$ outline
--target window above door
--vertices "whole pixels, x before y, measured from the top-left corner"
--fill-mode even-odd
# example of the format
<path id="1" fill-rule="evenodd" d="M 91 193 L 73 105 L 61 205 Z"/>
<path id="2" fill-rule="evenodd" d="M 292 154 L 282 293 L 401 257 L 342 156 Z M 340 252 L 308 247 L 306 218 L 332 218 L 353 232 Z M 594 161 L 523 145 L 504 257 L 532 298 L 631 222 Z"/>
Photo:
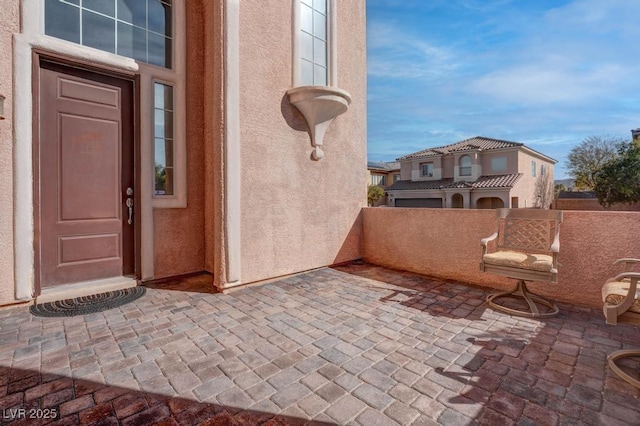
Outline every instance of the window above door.
<path id="1" fill-rule="evenodd" d="M 45 34 L 51 36 L 108 52 L 131 58 L 146 63 L 166 68 L 173 68 L 172 40 L 173 14 L 171 0 L 45 0 L 44 20 L 45 24 Z"/>

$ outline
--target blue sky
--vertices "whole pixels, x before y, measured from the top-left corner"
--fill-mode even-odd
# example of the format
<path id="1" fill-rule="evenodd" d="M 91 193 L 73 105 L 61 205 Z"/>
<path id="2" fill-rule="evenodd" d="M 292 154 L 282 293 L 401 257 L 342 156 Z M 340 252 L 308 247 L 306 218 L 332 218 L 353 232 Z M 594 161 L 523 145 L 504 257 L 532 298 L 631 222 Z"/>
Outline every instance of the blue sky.
<path id="1" fill-rule="evenodd" d="M 452 143 L 472 136 L 483 136 L 520 142 L 556 159 L 556 180 L 566 177 L 564 165 L 568 151 L 589 135 L 630 137 L 630 129 L 640 127 L 640 0 L 367 0 L 368 86 L 368 159 L 374 161 L 391 161 L 400 156 L 430 147 Z"/>

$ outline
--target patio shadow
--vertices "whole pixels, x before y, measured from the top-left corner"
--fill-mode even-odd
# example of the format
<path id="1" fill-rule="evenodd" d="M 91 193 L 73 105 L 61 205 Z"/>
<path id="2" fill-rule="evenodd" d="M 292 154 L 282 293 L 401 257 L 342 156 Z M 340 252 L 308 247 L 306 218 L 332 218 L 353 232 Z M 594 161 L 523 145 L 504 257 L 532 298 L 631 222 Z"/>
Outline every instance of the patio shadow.
<path id="1" fill-rule="evenodd" d="M 53 424 L 112 425 L 150 425 L 154 424 L 171 425 L 258 425 L 273 426 L 296 425 L 332 425 L 333 423 L 313 421 L 256 410 L 250 410 L 170 396 L 139 391 L 111 385 L 30 370 L 8 368 L 0 366 L 0 391 L 6 390 L 0 394 L 0 425 L 45 424 L 56 422 Z"/>

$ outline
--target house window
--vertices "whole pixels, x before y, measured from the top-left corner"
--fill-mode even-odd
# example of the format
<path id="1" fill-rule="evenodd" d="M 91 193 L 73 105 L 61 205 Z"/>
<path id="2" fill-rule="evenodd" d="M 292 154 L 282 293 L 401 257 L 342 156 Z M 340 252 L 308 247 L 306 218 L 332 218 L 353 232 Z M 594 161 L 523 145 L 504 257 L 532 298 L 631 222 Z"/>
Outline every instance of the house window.
<path id="1" fill-rule="evenodd" d="M 300 57 L 301 85 L 311 85 L 328 86 L 328 51 L 327 46 L 328 36 L 327 25 L 328 21 L 327 4 L 327 0 L 300 0 Z"/>
<path id="2" fill-rule="evenodd" d="M 462 176 L 471 176 L 472 172 L 472 162 L 471 158 L 467 155 L 463 155 L 465 156 L 460 157 L 459 164 L 459 175 Z"/>
<path id="3" fill-rule="evenodd" d="M 505 157 L 496 157 L 491 159 L 491 167 L 492 171 L 497 172 L 502 172 L 507 170 L 507 158 Z"/>
<path id="4" fill-rule="evenodd" d="M 400 176 L 402 175 L 398 174 L 393 174 L 393 183 L 395 183 L 399 181 L 400 181 Z"/>
<path id="5" fill-rule="evenodd" d="M 422 164 L 421 165 L 421 170 L 422 176 L 427 177 L 433 177 L 433 163 L 424 163 Z"/>
<path id="6" fill-rule="evenodd" d="M 371 185 L 385 186 L 386 184 L 386 176 L 384 175 L 373 175 L 372 173 L 371 178 Z"/>
<path id="7" fill-rule="evenodd" d="M 45 0 L 45 34 L 58 38 L 162 67 L 172 68 L 172 0 Z"/>
<path id="8" fill-rule="evenodd" d="M 546 165 L 542 164 L 541 166 L 541 170 L 540 174 L 543 175 L 545 175 L 546 171 Z"/>
<path id="9" fill-rule="evenodd" d="M 531 173 L 532 177 L 536 177 L 536 163 L 535 161 L 531 161 Z"/>
<path id="10" fill-rule="evenodd" d="M 154 191 L 155 195 L 174 195 L 174 142 L 173 144 L 174 136 L 173 125 L 174 121 L 173 102 L 173 86 L 157 82 L 154 82 L 154 144 L 155 172 Z"/>

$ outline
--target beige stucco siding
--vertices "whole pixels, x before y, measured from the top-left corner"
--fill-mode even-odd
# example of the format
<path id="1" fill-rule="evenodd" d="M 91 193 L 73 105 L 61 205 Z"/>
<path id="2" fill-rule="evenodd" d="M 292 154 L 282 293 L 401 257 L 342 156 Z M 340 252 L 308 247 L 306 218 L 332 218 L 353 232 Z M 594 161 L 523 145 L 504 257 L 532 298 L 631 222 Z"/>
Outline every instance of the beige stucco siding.
<path id="1" fill-rule="evenodd" d="M 13 60 L 12 55 L 12 34 L 19 31 L 19 4 L 17 0 L 4 0 L 0 9 L 0 95 L 7 97 L 4 102 L 5 120 L 0 120 L 0 195 L 0 247 L 0 305 L 12 303 L 14 299 L 14 258 L 13 245 L 14 241 L 13 226 L 13 117 L 12 105 L 13 99 L 12 88 L 13 84 L 12 73 Z"/>
<path id="2" fill-rule="evenodd" d="M 204 81 L 204 18 L 203 8 L 200 2 L 187 1 L 186 6 L 186 35 L 187 41 L 186 64 L 187 75 L 186 84 L 187 172 L 187 207 L 175 209 L 155 209 L 154 214 L 154 278 L 157 278 L 205 270 L 204 257 L 204 140 L 204 99 L 203 95 Z"/>
<path id="3" fill-rule="evenodd" d="M 366 205 L 366 175 L 362 172 L 366 167 L 366 90 L 365 23 L 364 1 L 338 2 L 338 87 L 349 92 L 353 98 L 349 110 L 334 121 L 324 138 L 325 157 L 318 162 L 311 159 L 312 147 L 303 116 L 288 102 L 286 91 L 291 88 L 292 74 L 292 3 L 274 0 L 240 2 L 240 130 L 242 168 L 241 191 L 241 280 L 246 283 L 358 258 L 361 254 L 359 214 L 362 206 Z"/>

